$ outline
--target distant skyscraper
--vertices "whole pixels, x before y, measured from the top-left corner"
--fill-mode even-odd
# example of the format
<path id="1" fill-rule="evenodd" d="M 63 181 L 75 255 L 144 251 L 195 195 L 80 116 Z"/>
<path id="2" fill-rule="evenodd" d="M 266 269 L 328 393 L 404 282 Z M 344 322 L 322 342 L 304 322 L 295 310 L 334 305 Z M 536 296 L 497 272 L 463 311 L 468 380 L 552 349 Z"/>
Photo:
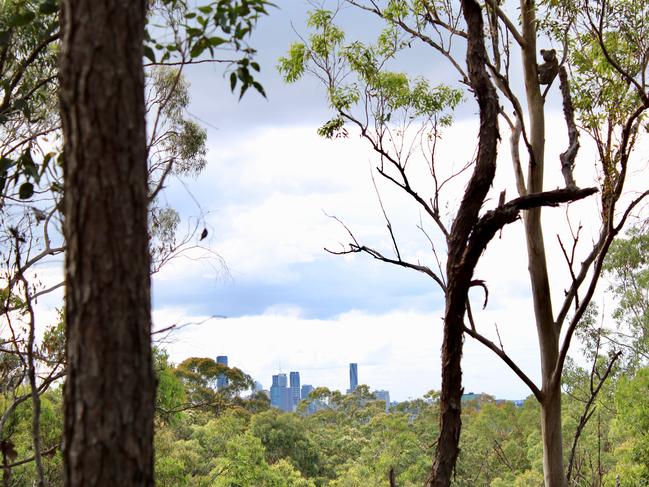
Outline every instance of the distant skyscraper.
<path id="1" fill-rule="evenodd" d="M 313 386 L 308 384 L 304 384 L 301 388 L 301 400 L 303 401 L 307 399 L 312 391 L 315 390 Z M 306 414 L 313 414 L 316 410 L 316 404 L 312 403 L 311 402 L 306 409 Z"/>
<path id="2" fill-rule="evenodd" d="M 300 375 L 298 371 L 290 372 L 290 400 L 291 410 L 294 411 L 300 401 L 300 392 L 301 394 L 300 385 Z"/>
<path id="3" fill-rule="evenodd" d="M 390 398 L 389 391 L 385 390 L 378 390 L 373 392 L 373 393 L 377 400 L 381 400 L 385 401 L 385 408 L 386 412 L 388 412 L 390 404 Z"/>
<path id="4" fill-rule="evenodd" d="M 280 373 L 272 376 L 272 383 L 270 391 L 271 399 L 271 406 L 278 408 L 284 411 L 292 411 L 291 402 L 291 397 L 290 390 L 287 386 L 287 379 L 286 374 Z"/>
<path id="5" fill-rule="evenodd" d="M 350 392 L 354 392 L 358 385 L 358 376 L 357 363 L 351 363 L 350 362 L 349 367 L 350 388 L 349 390 Z"/>
<path id="6" fill-rule="evenodd" d="M 270 390 L 271 406 L 279 408 L 280 398 L 279 375 L 272 375 L 272 384 Z"/>
<path id="7" fill-rule="evenodd" d="M 219 390 L 223 388 L 228 386 L 229 382 L 229 381 L 226 375 L 222 374 L 220 374 L 217 378 L 217 389 Z M 226 356 L 217 356 L 216 360 L 217 364 L 228 366 L 228 357 Z"/>
<path id="8" fill-rule="evenodd" d="M 311 392 L 315 389 L 314 388 L 313 386 L 309 384 L 303 384 L 301 388 L 301 400 L 306 400 Z"/>

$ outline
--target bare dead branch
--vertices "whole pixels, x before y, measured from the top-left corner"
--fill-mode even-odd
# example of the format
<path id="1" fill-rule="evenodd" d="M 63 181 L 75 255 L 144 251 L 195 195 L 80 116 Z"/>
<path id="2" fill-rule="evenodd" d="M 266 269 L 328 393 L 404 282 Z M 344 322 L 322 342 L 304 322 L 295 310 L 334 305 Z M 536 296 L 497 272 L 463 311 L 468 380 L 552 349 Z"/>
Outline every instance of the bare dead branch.
<path id="1" fill-rule="evenodd" d="M 523 47 L 526 45 L 525 41 L 514 24 L 502 10 L 498 4 L 495 0 L 486 0 L 486 3 L 497 13 L 498 17 L 505 25 L 508 31 L 515 39 L 519 46 Z"/>
<path id="2" fill-rule="evenodd" d="M 511 223 L 519 218 L 520 211 L 535 208 L 553 206 L 564 203 L 580 200 L 597 192 L 597 188 L 573 189 L 566 188 L 531 194 L 517 198 L 484 214 L 475 226 L 467 247 L 466 255 L 469 262 L 476 262 L 488 243 L 498 230 L 507 224 Z"/>
<path id="3" fill-rule="evenodd" d="M 470 328 L 465 326 L 464 328 L 464 332 L 484 345 L 502 359 L 516 375 L 525 383 L 540 403 L 542 400 L 542 392 L 535 384 L 508 355 L 503 349 L 487 338 Z"/>
<path id="4" fill-rule="evenodd" d="M 388 217 L 380 195 L 373 172 L 370 171 L 371 178 L 377 197 L 382 213 L 386 222 L 386 225 L 390 235 L 393 245 L 396 257 L 400 261 L 402 261 L 398 246 L 392 227 L 389 217 Z"/>
<path id="5" fill-rule="evenodd" d="M 31 456 L 13 463 L 9 464 L 2 465 L 2 469 L 9 470 L 14 468 L 31 462 L 35 460 L 36 455 Z M 45 450 L 39 451 L 39 455 L 42 457 L 51 455 L 55 453 L 59 448 L 58 446 L 54 446 Z"/>
<path id="6" fill-rule="evenodd" d="M 567 150 L 560 154 L 561 170 L 567 188 L 577 188 L 574 178 L 573 171 L 575 161 L 579 148 L 579 135 L 575 121 L 574 114 L 574 108 L 571 97 L 568 76 L 565 67 L 561 66 L 559 70 L 560 89 L 563 101 L 563 111 L 568 131 L 569 144 Z"/>
<path id="7" fill-rule="evenodd" d="M 510 139 L 510 149 L 516 184 L 519 196 L 523 196 L 527 195 L 527 190 L 525 180 L 522 169 L 519 146 L 520 138 L 523 127 L 521 119 L 515 112 L 514 117 L 514 126 L 511 132 Z"/>

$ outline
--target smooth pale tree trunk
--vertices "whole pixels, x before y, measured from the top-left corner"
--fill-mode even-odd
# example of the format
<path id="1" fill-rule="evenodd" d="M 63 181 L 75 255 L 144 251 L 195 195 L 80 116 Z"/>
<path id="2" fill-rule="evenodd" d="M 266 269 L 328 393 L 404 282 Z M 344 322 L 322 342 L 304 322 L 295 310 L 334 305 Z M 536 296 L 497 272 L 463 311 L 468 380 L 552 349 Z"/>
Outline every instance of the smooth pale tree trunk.
<path id="1" fill-rule="evenodd" d="M 146 3 L 142 0 L 62 0 L 62 40 L 60 62 L 60 98 L 64 145 L 64 230 L 67 246 L 66 261 L 67 381 L 65 387 L 64 458 L 64 485 L 71 487 L 153 486 L 153 414 L 155 387 L 151 361 L 150 330 L 150 287 L 147 221 L 147 179 L 143 69 L 142 58 Z"/>
<path id="2" fill-rule="evenodd" d="M 535 317 L 541 358 L 542 386 L 541 408 L 545 487 L 567 487 L 567 481 L 564 470 L 561 422 L 561 400 L 560 381 L 554 378 L 554 370 L 558 362 L 559 330 L 554 322 L 541 219 L 541 208 L 536 208 L 527 211 L 524 218 L 528 255 L 528 267 L 531 283 Z M 521 0 L 521 11 L 522 33 L 525 43 L 522 53 L 522 59 L 529 117 L 529 138 L 531 146 L 527 189 L 530 194 L 543 191 L 544 158 L 545 138 L 544 103 L 538 81 L 536 55 L 537 57 L 535 3 L 531 0 Z"/>

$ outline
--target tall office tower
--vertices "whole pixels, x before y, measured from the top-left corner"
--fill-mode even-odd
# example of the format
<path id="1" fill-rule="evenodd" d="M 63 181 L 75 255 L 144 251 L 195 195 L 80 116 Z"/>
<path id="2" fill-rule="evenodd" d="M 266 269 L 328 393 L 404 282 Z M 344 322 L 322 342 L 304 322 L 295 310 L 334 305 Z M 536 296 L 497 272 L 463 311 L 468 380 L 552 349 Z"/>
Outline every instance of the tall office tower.
<path id="1" fill-rule="evenodd" d="M 297 406 L 300 401 L 300 377 L 299 372 L 295 371 L 290 372 L 290 400 L 291 410 L 294 411 L 297 407 Z"/>
<path id="2" fill-rule="evenodd" d="M 271 406 L 278 408 L 284 411 L 291 411 L 290 402 L 290 391 L 287 385 L 287 381 L 286 374 L 280 373 L 272 376 L 272 385 L 270 390 L 271 398 Z"/>
<path id="3" fill-rule="evenodd" d="M 217 378 L 217 390 L 219 390 L 223 388 L 228 386 L 229 382 L 229 381 L 226 375 L 222 374 L 220 374 Z M 217 364 L 222 364 L 220 365 L 228 366 L 228 357 L 226 356 L 217 356 L 216 360 Z"/>
<path id="4" fill-rule="evenodd" d="M 272 384 L 270 389 L 270 393 L 271 405 L 273 407 L 279 408 L 280 398 L 279 375 L 272 375 Z"/>
<path id="5" fill-rule="evenodd" d="M 350 363 L 349 366 L 350 387 L 349 391 L 354 392 L 358 385 L 358 376 L 357 363 Z"/>

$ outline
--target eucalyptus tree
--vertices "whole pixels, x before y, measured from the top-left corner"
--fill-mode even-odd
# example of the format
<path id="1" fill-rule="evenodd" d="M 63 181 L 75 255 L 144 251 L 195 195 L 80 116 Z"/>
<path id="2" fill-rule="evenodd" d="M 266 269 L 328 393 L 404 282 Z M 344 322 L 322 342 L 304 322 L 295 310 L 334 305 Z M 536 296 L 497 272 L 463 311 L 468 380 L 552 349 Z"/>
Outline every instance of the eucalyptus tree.
<path id="1" fill-rule="evenodd" d="M 335 116 L 318 131 L 326 137 L 347 137 L 352 126 L 380 157 L 375 173 L 411 197 L 425 217 L 418 225 L 432 246 L 433 266 L 405 256 L 380 196 L 380 209 L 385 218 L 392 254 L 366 244 L 345 225 L 351 242 L 337 253 L 364 253 L 376 259 L 423 273 L 439 285 L 445 296 L 440 432 L 434 464 L 426 486 L 449 485 L 457 458 L 460 433 L 461 360 L 464 335 L 476 339 L 500 357 L 527 386 L 540 404 L 545 485 L 566 487 L 561 424 L 561 378 L 571 342 L 595 292 L 608 248 L 629 217 L 649 193 L 644 186 L 634 193 L 624 193 L 627 177 L 638 158 L 636 146 L 649 104 L 647 92 L 646 6 L 627 1 L 563 2 L 499 2 L 403 0 L 350 0 L 343 2 L 386 22 L 376 45 L 345 41 L 345 34 L 333 21 L 342 11 L 326 9 L 325 2 L 316 4 L 309 20 L 310 35 L 292 45 L 278 67 L 289 83 L 309 72 L 322 80 Z M 541 383 L 537 385 L 487 332 L 470 306 L 469 289 L 477 286 L 487 293 L 487 283 L 473 275 L 481 255 L 497 231 L 523 217 L 532 301 L 530 316 L 538 337 Z M 584 199 L 599 191 L 600 204 L 592 230 L 594 243 L 585 242 L 580 229 L 559 238 L 570 280 L 564 283 L 550 283 L 550 267 L 546 256 L 541 208 Z M 480 117 L 477 154 L 462 170 L 449 173 L 434 155 L 451 110 L 460 102 L 459 86 L 468 89 L 476 99 Z M 455 88 L 389 71 L 390 62 L 416 42 L 438 55 L 434 62 L 448 62 L 460 80 Z M 552 166 L 546 159 L 546 95 L 558 88 L 566 126 L 567 147 Z M 579 188 L 574 173 L 580 149 L 579 133 L 586 133 L 595 141 L 598 187 Z M 488 199 L 502 142 L 510 154 L 513 189 Z M 422 152 L 430 179 L 424 185 L 413 166 L 417 150 Z M 544 176 L 552 169 L 563 181 L 561 189 L 547 190 Z M 449 223 L 445 221 L 442 210 L 448 202 L 455 205 Z M 450 191 L 462 183 L 464 190 L 457 205 Z M 562 286 L 565 290 L 558 307 L 552 303 Z M 442 242 L 428 234 L 430 226 L 437 230 Z M 538 49 L 545 43 L 558 45 L 556 49 Z M 495 208 L 483 210 L 490 200 L 498 202 Z M 502 127 L 510 133 L 505 141 L 500 134 Z"/>

